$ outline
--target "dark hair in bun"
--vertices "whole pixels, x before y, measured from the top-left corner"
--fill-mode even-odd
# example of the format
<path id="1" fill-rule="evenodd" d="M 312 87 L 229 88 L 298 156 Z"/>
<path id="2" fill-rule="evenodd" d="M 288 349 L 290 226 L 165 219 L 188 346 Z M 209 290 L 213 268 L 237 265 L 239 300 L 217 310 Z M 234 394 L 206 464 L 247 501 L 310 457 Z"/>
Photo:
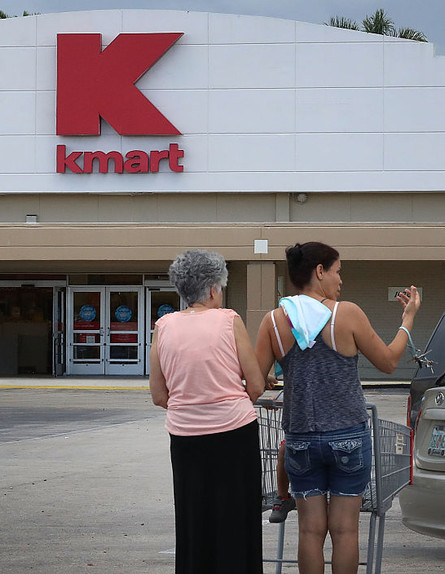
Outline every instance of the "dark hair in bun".
<path id="1" fill-rule="evenodd" d="M 307 242 L 302 244 L 298 243 L 293 246 L 286 249 L 286 255 L 288 266 L 289 277 L 293 284 L 298 289 L 302 289 L 310 282 L 313 271 L 320 263 L 326 271 L 331 267 L 333 263 L 339 259 L 339 252 L 329 245 L 319 242 Z"/>

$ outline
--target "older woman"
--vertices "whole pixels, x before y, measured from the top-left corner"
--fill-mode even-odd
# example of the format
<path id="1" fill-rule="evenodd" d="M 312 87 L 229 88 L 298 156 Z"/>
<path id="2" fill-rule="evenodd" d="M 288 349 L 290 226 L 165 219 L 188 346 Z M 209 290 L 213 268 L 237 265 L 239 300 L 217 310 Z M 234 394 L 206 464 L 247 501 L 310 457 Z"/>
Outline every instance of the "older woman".
<path id="1" fill-rule="evenodd" d="M 262 570 L 261 497 L 261 466 L 258 437 L 258 423 L 253 403 L 264 391 L 264 381 L 244 324 L 235 311 L 221 307 L 228 274 L 224 258 L 219 254 L 201 250 L 190 250 L 178 256 L 169 269 L 170 277 L 179 294 L 187 303 L 186 310 L 166 315 L 157 321 L 150 355 L 150 386 L 153 403 L 167 409 L 166 427 L 170 435 L 174 488 L 176 531 L 176 574 L 260 574 Z"/>
<path id="2" fill-rule="evenodd" d="M 421 301 L 414 285 L 398 298 L 403 307 L 401 325 L 392 342 L 387 346 L 373 329 L 366 315 L 357 305 L 346 301 L 338 302 L 342 285 L 339 253 L 331 246 L 318 242 L 309 242 L 286 249 L 289 275 L 298 295 L 282 299 L 279 307 L 265 317 L 260 327 L 257 343 L 257 353 L 262 371 L 266 375 L 276 358 L 284 371 L 284 398 L 283 425 L 286 435 L 285 466 L 297 504 L 299 527 L 298 561 L 300 574 L 322 574 L 324 570 L 323 547 L 328 531 L 333 543 L 332 570 L 334 574 L 356 574 L 358 566 L 358 535 L 359 513 L 363 494 L 370 479 L 371 447 L 367 413 L 357 368 L 359 351 L 380 370 L 391 374 L 403 354 Z"/>

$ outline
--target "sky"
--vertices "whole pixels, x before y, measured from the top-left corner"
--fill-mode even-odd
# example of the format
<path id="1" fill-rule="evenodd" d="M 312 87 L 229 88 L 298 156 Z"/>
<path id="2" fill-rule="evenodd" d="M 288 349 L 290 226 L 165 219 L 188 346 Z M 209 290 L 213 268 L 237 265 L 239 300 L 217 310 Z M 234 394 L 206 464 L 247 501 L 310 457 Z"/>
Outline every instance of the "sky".
<path id="1" fill-rule="evenodd" d="M 350 18 L 360 23 L 366 15 L 374 13 L 378 9 L 383 8 L 392 19 L 397 27 L 409 27 L 423 32 L 429 41 L 435 45 L 436 53 L 445 55 L 445 0 L 439 0 L 68 0 L 0 0 L 0 9 L 10 16 L 21 15 L 24 10 L 31 13 L 45 13 L 78 10 L 93 10 L 133 8 L 202 11 L 267 16 L 297 20 L 319 24 L 324 24 L 332 16 L 338 15 Z"/>

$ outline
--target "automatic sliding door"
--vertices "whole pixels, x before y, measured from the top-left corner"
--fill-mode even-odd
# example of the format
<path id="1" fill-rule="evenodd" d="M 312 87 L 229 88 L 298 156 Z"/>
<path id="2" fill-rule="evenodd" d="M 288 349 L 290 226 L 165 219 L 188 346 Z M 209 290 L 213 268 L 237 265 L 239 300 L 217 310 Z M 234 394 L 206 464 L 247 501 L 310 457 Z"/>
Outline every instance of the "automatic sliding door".
<path id="1" fill-rule="evenodd" d="M 144 330 L 143 311 L 144 307 L 142 287 L 122 287 L 68 287 L 67 317 L 68 331 L 68 355 L 67 374 L 72 375 L 103 375 L 132 376 L 144 374 L 143 348 Z"/>

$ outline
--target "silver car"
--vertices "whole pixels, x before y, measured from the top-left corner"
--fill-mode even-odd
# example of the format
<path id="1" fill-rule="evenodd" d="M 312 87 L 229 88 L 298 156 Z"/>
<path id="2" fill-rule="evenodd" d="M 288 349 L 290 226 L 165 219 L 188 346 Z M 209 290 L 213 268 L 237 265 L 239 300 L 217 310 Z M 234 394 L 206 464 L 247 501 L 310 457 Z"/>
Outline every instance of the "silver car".
<path id="1" fill-rule="evenodd" d="M 413 483 L 402 490 L 399 496 L 403 523 L 409 528 L 422 534 L 445 539 L 445 386 L 427 389 L 422 400 L 415 428 L 413 458 Z"/>

